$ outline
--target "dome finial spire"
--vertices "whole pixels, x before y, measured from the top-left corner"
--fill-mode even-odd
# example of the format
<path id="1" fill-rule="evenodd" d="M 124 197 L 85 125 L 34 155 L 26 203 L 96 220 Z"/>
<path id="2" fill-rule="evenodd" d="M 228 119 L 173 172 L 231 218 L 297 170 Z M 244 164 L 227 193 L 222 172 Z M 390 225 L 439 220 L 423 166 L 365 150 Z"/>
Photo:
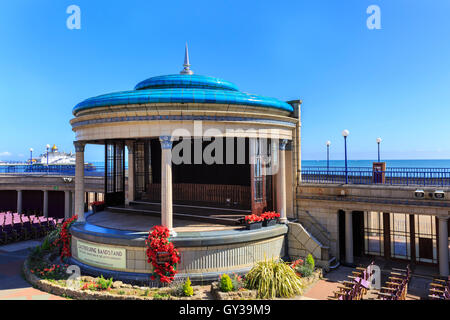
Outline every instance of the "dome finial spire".
<path id="1" fill-rule="evenodd" d="M 184 69 L 179 73 L 181 74 L 193 75 L 193 71 L 191 70 L 190 69 L 189 59 L 188 46 L 186 41 L 185 49 L 185 53 L 184 64 L 183 63 Z"/>

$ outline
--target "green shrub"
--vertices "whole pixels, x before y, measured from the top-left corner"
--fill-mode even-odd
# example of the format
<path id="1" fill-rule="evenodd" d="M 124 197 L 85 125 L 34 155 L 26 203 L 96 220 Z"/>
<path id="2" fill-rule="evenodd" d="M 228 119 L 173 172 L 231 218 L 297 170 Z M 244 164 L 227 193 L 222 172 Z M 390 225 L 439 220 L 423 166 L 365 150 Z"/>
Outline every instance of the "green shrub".
<path id="1" fill-rule="evenodd" d="M 113 278 L 107 279 L 104 278 L 102 274 L 100 277 L 101 278 L 98 278 L 96 282 L 100 290 L 109 290 L 107 289 L 111 288 L 113 282 Z"/>
<path id="2" fill-rule="evenodd" d="M 226 274 L 223 274 L 220 280 L 220 290 L 223 292 L 229 292 L 233 290 L 233 286 L 231 278 Z"/>
<path id="3" fill-rule="evenodd" d="M 305 264 L 306 265 L 300 265 L 296 268 L 297 272 L 299 272 L 300 273 L 302 277 L 310 277 L 312 275 L 313 271 L 310 266 Z"/>
<path id="4" fill-rule="evenodd" d="M 170 296 L 166 293 L 156 293 L 153 295 L 153 299 L 157 300 L 161 300 L 169 297 Z"/>
<path id="5" fill-rule="evenodd" d="M 188 297 L 193 296 L 194 291 L 191 285 L 191 280 L 190 282 L 189 276 L 186 280 L 186 281 L 183 286 L 183 289 L 184 295 Z"/>
<path id="6" fill-rule="evenodd" d="M 232 283 L 233 291 L 237 291 L 244 287 L 244 285 L 242 277 L 237 275 L 238 274 L 233 274 L 233 278 L 232 276 L 231 279 Z"/>
<path id="7" fill-rule="evenodd" d="M 59 239 L 59 235 L 61 230 L 61 228 L 59 225 L 55 230 L 51 231 L 46 237 L 45 239 L 47 239 L 51 245 L 58 239 Z"/>
<path id="8" fill-rule="evenodd" d="M 143 296 L 149 296 L 150 294 L 150 290 L 148 287 L 143 294 Z"/>
<path id="9" fill-rule="evenodd" d="M 290 265 L 282 261 L 267 260 L 259 262 L 254 266 L 246 276 L 246 288 L 257 290 L 258 297 L 264 299 L 272 299 L 276 297 L 291 297 L 302 293 L 302 284 L 301 280 L 290 266 Z"/>
<path id="10" fill-rule="evenodd" d="M 311 271 L 313 271 L 315 266 L 315 262 L 313 256 L 310 254 L 308 254 L 306 259 L 305 264 L 309 266 L 311 269 Z"/>
<path id="11" fill-rule="evenodd" d="M 42 257 L 43 253 L 42 249 L 40 245 L 37 246 L 31 249 L 30 250 L 29 259 L 30 257 L 31 262 L 40 261 Z"/>
<path id="12" fill-rule="evenodd" d="M 41 245 L 41 249 L 44 251 L 50 251 L 51 247 L 52 247 L 52 243 L 50 241 L 48 237 L 45 237 Z"/>

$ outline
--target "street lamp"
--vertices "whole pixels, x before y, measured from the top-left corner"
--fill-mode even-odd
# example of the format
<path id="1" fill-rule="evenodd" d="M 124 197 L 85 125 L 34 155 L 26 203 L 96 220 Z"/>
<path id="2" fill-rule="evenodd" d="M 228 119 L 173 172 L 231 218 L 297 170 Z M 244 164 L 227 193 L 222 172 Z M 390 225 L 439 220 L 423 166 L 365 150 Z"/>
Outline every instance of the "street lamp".
<path id="1" fill-rule="evenodd" d="M 342 136 L 344 137 L 345 147 L 345 183 L 348 184 L 348 174 L 347 157 L 347 138 L 349 134 L 349 131 L 346 129 L 342 131 Z"/>
<path id="2" fill-rule="evenodd" d="M 382 141 L 382 140 L 380 137 L 376 139 L 376 141 L 378 145 L 378 162 L 380 162 L 380 144 Z"/>
<path id="3" fill-rule="evenodd" d="M 33 148 L 31 148 L 29 149 L 30 153 L 30 163 L 32 166 L 32 158 Z"/>
<path id="4" fill-rule="evenodd" d="M 329 148 L 331 144 L 331 142 L 329 141 L 326 142 L 327 150 L 327 174 L 329 170 Z"/>
<path id="5" fill-rule="evenodd" d="M 47 167 L 48 165 L 48 155 L 50 146 L 48 143 L 46 146 L 47 155 L 46 159 L 47 157 Z"/>

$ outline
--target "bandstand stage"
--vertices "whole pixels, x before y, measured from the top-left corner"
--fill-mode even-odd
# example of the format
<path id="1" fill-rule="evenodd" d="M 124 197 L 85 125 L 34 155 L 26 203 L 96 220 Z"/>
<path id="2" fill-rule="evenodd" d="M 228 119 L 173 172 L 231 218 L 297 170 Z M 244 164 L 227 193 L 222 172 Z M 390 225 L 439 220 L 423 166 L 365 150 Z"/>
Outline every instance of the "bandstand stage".
<path id="1" fill-rule="evenodd" d="M 88 99 L 75 106 L 71 123 L 76 139 L 75 211 L 79 220 L 71 227 L 72 241 L 72 263 L 79 265 L 85 274 L 98 275 L 131 282 L 148 284 L 152 266 L 147 262 L 145 241 L 152 226 L 165 225 L 170 231 L 172 241 L 181 254 L 177 277 L 189 277 L 195 283 L 209 282 L 217 279 L 220 274 L 234 272 L 240 274 L 248 272 L 256 261 L 284 257 L 288 228 L 285 224 L 293 209 L 293 189 L 300 164 L 300 100 L 285 102 L 275 99 L 240 92 L 234 84 L 221 79 L 192 74 L 186 47 L 184 68 L 181 74 L 155 77 L 140 82 L 134 90 L 108 94 Z M 105 145 L 105 210 L 98 212 L 84 213 L 84 151 L 87 144 Z M 280 224 L 255 230 L 248 230 L 241 224 L 245 215 L 275 210 L 281 214 Z"/>

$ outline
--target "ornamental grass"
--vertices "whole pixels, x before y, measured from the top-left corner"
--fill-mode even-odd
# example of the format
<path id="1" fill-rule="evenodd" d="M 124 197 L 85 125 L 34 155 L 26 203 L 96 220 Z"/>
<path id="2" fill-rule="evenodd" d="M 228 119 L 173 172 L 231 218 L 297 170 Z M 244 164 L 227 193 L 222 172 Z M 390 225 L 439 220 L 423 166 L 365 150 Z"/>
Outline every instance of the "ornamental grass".
<path id="1" fill-rule="evenodd" d="M 280 260 L 276 261 L 272 259 L 259 262 L 254 266 L 246 276 L 246 285 L 248 289 L 257 290 L 258 298 L 265 299 L 272 299 L 277 297 L 288 298 L 293 296 L 302 294 L 302 284 L 301 279 L 290 266 L 290 265 Z"/>

